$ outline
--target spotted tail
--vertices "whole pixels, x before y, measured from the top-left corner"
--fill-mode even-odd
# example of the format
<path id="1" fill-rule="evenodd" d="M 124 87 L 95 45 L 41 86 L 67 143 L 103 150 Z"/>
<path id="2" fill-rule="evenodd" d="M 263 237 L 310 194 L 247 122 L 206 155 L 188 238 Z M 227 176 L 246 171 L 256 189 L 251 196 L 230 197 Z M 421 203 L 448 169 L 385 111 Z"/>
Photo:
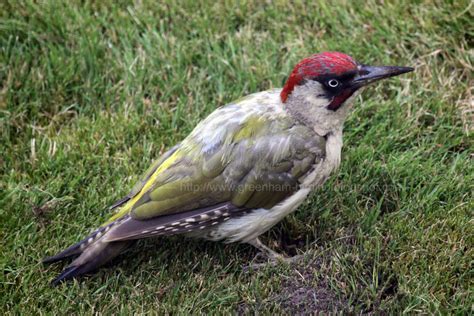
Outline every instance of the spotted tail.
<path id="1" fill-rule="evenodd" d="M 102 237 L 114 226 L 121 222 L 126 218 L 122 218 L 105 226 L 101 227 L 79 242 L 69 247 L 56 255 L 43 259 L 43 263 L 51 263 L 77 257 L 61 274 L 52 281 L 52 285 L 56 285 L 63 281 L 72 279 L 95 270 L 117 256 L 129 247 L 134 241 L 106 242 L 102 241 Z"/>

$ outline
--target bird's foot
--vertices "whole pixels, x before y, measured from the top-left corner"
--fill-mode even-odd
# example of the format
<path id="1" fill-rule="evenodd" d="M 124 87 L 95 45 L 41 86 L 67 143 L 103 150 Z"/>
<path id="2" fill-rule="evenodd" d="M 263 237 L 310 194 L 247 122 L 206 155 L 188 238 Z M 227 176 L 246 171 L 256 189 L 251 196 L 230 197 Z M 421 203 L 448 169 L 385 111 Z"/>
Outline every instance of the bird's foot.
<path id="1" fill-rule="evenodd" d="M 266 262 L 260 263 L 252 263 L 244 267 L 244 271 L 255 270 L 270 266 L 275 266 L 282 263 L 288 264 L 292 264 L 297 262 L 303 258 L 303 255 L 297 255 L 292 257 L 288 257 L 276 252 L 265 245 L 257 238 L 247 243 L 249 243 L 261 251 L 259 252 L 255 258 L 256 259 L 259 257 L 263 256 L 268 259 Z"/>
<path id="2" fill-rule="evenodd" d="M 282 256 L 282 258 L 275 259 L 269 258 L 271 259 L 266 262 L 260 263 L 251 263 L 249 264 L 244 266 L 243 269 L 245 272 L 258 270 L 263 268 L 276 266 L 282 263 L 287 264 L 293 264 L 298 262 L 303 259 L 303 255 L 295 255 L 297 256 L 287 257 Z"/>

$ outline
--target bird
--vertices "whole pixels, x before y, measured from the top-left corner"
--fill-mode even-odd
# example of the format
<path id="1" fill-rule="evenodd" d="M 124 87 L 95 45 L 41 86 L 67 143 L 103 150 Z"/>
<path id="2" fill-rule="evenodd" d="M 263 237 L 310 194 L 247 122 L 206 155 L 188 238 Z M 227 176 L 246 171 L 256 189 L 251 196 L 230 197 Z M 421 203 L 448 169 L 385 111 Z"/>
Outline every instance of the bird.
<path id="1" fill-rule="evenodd" d="M 305 201 L 313 190 L 322 186 L 340 165 L 344 123 L 352 109 L 354 101 L 364 87 L 376 81 L 414 71 L 413 67 L 387 66 L 371 66 L 360 63 L 347 54 L 333 51 L 313 54 L 297 63 L 287 79 L 283 87 L 250 94 L 236 101 L 218 108 L 198 124 L 190 134 L 156 160 L 127 195 L 109 207 L 113 215 L 101 226 L 85 238 L 56 255 L 43 259 L 44 264 L 68 259 L 73 261 L 52 281 L 53 285 L 91 273 L 123 252 L 139 239 L 159 236 L 182 235 L 216 241 L 247 243 L 255 247 L 270 260 L 283 260 L 287 258 L 262 243 L 259 237 L 295 210 Z"/>

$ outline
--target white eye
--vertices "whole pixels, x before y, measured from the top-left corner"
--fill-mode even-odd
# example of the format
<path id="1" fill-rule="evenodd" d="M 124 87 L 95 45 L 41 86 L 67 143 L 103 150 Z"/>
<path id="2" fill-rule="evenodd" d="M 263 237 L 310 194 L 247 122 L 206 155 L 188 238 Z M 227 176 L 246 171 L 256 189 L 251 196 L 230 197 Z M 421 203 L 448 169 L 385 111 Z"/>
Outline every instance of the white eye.
<path id="1" fill-rule="evenodd" d="M 338 84 L 340 84 L 338 80 L 334 79 L 330 79 L 332 80 L 329 80 L 327 84 L 328 84 L 329 87 L 334 88 L 338 86 L 340 85 Z"/>

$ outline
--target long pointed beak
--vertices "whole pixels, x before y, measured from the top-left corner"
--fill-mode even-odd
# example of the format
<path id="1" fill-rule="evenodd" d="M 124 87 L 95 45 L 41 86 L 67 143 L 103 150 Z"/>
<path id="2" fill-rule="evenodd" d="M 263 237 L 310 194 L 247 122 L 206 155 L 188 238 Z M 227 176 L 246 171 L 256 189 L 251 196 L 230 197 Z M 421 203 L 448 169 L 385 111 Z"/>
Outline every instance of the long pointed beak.
<path id="1" fill-rule="evenodd" d="M 357 88 L 364 86 L 376 81 L 387 78 L 400 75 L 415 70 L 411 67 L 387 66 L 375 66 L 359 65 L 359 71 L 357 75 L 352 82 L 352 85 Z"/>

